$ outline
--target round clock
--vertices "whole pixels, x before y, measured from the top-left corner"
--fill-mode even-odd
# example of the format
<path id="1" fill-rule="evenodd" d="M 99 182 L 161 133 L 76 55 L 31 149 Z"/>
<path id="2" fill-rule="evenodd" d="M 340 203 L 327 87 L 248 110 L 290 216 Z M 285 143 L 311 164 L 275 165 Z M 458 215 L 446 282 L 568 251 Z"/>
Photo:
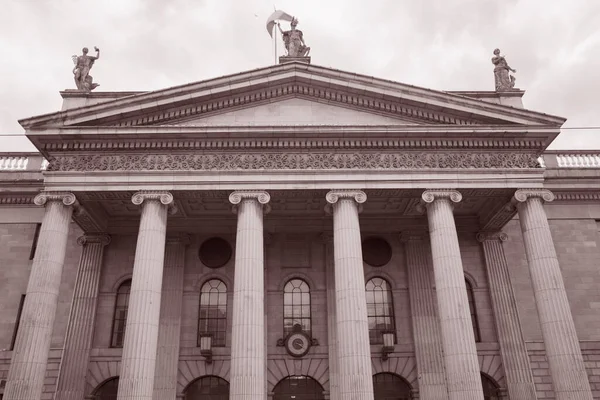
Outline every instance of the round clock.
<path id="1" fill-rule="evenodd" d="M 287 351 L 291 356 L 296 357 L 302 357 L 307 354 L 309 350 L 311 345 L 311 341 L 305 333 L 301 332 L 296 332 L 290 334 L 287 338 L 285 346 Z"/>

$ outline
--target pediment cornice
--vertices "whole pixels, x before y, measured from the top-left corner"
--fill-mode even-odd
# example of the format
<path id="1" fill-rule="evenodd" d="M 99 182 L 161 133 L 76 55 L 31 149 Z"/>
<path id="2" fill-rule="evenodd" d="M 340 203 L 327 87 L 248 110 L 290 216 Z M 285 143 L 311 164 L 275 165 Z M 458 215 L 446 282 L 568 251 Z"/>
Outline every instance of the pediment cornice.
<path id="1" fill-rule="evenodd" d="M 21 125 L 29 131 L 51 127 L 82 126 L 138 126 L 164 124 L 176 124 L 190 118 L 276 100 L 291 97 L 301 97 L 375 113 L 379 113 L 418 123 L 454 125 L 475 125 L 482 124 L 505 125 L 545 125 L 560 127 L 565 119 L 531 111 L 491 103 L 455 94 L 416 87 L 400 83 L 335 70 L 319 66 L 294 63 L 288 63 L 172 88 L 128 96 L 97 104 L 21 120 Z"/>

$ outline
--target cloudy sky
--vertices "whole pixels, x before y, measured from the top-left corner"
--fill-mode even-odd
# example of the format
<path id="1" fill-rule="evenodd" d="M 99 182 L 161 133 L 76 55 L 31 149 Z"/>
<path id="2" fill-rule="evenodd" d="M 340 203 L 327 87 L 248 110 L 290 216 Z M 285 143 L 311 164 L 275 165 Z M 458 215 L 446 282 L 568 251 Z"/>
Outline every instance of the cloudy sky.
<path id="1" fill-rule="evenodd" d="M 493 67 L 490 60 L 494 48 L 499 47 L 511 66 L 517 70 L 517 87 L 527 90 L 524 101 L 527 108 L 568 118 L 567 128 L 600 127 L 600 0 L 167 0 L 0 0 L 0 151 L 28 151 L 34 149 L 24 137 L 3 135 L 22 135 L 17 119 L 55 111 L 61 108 L 59 90 L 74 88 L 71 55 L 80 53 L 82 47 L 100 46 L 101 57 L 90 73 L 101 86 L 96 91 L 153 90 L 266 66 L 274 63 L 273 44 L 265 28 L 265 21 L 275 6 L 299 18 L 314 64 L 370 75 L 439 90 L 494 90 Z M 600 148 L 600 128 L 592 129 L 566 129 L 553 144 L 553 148 Z"/>

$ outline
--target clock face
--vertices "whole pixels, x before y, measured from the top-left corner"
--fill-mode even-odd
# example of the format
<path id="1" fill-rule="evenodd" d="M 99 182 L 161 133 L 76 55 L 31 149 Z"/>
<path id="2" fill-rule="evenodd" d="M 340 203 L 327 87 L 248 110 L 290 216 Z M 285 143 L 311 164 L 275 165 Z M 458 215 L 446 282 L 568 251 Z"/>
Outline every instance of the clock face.
<path id="1" fill-rule="evenodd" d="M 307 354 L 310 347 L 310 341 L 306 334 L 300 332 L 289 334 L 286 343 L 286 348 L 289 354 L 295 357 L 302 357 Z"/>

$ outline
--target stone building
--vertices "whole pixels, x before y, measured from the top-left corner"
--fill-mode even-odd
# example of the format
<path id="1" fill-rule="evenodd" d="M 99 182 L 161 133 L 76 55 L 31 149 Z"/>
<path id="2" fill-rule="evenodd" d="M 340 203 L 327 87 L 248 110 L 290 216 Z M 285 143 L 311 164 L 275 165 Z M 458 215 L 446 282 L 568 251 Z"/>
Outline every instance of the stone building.
<path id="1" fill-rule="evenodd" d="M 544 151 L 559 133 L 564 119 L 523 108 L 519 89 L 502 92 L 441 92 L 295 61 L 153 92 L 103 92 L 63 91 L 63 110 L 19 121 L 40 153 L 0 155 L 0 379 L 4 400 L 39 400 L 124 399 L 164 400 L 229 399 L 379 399 L 600 399 L 600 156 L 596 153 Z"/>

